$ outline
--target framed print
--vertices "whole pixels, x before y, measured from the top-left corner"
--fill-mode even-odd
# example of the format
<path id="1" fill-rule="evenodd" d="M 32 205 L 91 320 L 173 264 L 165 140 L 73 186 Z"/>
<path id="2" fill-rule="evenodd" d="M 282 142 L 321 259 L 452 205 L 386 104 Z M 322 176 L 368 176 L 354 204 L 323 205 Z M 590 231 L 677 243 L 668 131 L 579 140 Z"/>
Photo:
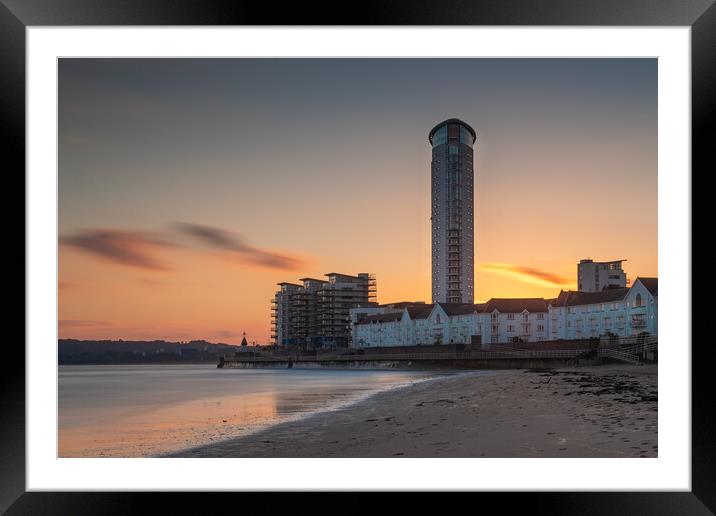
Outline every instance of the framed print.
<path id="1" fill-rule="evenodd" d="M 4 391 L 3 508 L 10 514 L 75 512 L 109 505 L 124 513 L 144 499 L 123 491 L 503 491 L 530 491 L 523 501 L 554 514 L 588 506 L 585 512 L 707 513 L 713 510 L 708 352 L 691 344 L 691 176 L 707 160 L 714 71 L 715 8 L 708 2 L 672 2 L 661 6 L 551 2 L 507 7 L 481 3 L 388 10 L 380 4 L 347 20 L 292 9 L 272 14 L 255 7 L 108 3 L 101 8 L 75 3 L 3 1 L 3 114 L 11 136 L 7 151 L 25 171 L 26 212 L 25 349 L 10 345 Z"/>

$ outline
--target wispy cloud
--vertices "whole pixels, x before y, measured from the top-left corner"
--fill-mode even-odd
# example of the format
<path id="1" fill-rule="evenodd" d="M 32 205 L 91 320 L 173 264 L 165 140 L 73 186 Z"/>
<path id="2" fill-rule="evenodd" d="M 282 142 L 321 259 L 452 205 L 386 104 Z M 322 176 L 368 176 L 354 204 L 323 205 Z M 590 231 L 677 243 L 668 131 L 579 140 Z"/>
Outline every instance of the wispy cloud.
<path id="1" fill-rule="evenodd" d="M 76 320 L 60 319 L 59 324 L 60 328 L 69 328 L 92 327 L 98 327 L 109 326 L 113 323 L 107 321 L 93 320 Z"/>
<path id="2" fill-rule="evenodd" d="M 298 257 L 257 248 L 249 244 L 237 234 L 216 227 L 180 222 L 173 225 L 179 232 L 192 238 L 196 241 L 213 249 L 229 253 L 229 257 L 237 259 L 242 262 L 248 262 L 258 266 L 286 270 L 298 270 L 303 264 L 303 260 Z"/>
<path id="3" fill-rule="evenodd" d="M 182 222 L 174 224 L 172 230 L 149 232 L 112 229 L 87 229 L 60 238 L 60 244 L 77 249 L 99 259 L 121 265 L 129 266 L 151 271 L 165 271 L 170 268 L 157 256 L 161 250 L 166 248 L 179 249 L 188 247 L 181 242 L 181 237 L 190 237 L 195 244 L 219 252 L 229 260 L 261 267 L 293 271 L 300 269 L 304 264 L 304 260 L 296 256 L 263 249 L 251 245 L 238 235 L 229 231 L 214 227 Z M 151 286 L 159 286 L 154 281 L 145 278 L 139 281 Z"/>
<path id="4" fill-rule="evenodd" d="M 240 334 L 236 332 L 229 330 L 219 330 L 215 332 L 214 332 L 213 336 L 215 337 L 222 338 L 236 338 L 240 336 Z"/>
<path id="5" fill-rule="evenodd" d="M 166 283 L 164 282 L 148 278 L 137 278 L 135 281 L 139 284 L 150 287 L 162 287 L 166 286 Z"/>
<path id="6" fill-rule="evenodd" d="M 168 270 L 167 266 L 157 259 L 154 255 L 157 248 L 174 246 L 159 234 L 154 233 L 118 230 L 112 229 L 93 229 L 79 232 L 72 235 L 61 237 L 60 244 L 75 248 L 101 259 L 118 264 L 152 270 Z"/>
<path id="7" fill-rule="evenodd" d="M 524 266 L 507 263 L 492 262 L 490 263 L 484 263 L 480 265 L 480 269 L 491 272 L 507 275 L 526 282 L 535 283 L 552 286 L 568 286 L 573 283 L 573 279 L 567 276 Z"/>

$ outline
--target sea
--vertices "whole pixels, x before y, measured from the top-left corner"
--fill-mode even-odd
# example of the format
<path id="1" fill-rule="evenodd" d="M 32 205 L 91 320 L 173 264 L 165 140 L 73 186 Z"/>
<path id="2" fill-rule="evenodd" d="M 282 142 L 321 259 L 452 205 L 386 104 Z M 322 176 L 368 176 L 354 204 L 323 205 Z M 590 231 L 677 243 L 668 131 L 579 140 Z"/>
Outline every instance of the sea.
<path id="1" fill-rule="evenodd" d="M 155 365 L 68 365 L 59 367 L 58 402 L 58 457 L 151 457 L 245 435 L 279 423 L 299 419 L 320 412 L 340 409 L 378 392 L 422 381 L 442 374 L 427 371 L 345 369 L 220 369 L 211 364 Z"/>

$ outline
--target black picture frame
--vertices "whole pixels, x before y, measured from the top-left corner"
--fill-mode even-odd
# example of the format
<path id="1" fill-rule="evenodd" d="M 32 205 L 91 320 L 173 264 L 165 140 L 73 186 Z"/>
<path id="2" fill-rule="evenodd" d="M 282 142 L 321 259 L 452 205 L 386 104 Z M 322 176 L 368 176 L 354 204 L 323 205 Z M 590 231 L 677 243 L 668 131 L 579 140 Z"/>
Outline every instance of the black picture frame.
<path id="1" fill-rule="evenodd" d="M 284 4 L 183 0 L 0 0 L 0 120 L 6 134 L 3 147 L 4 178 L 23 182 L 17 191 L 26 191 L 21 171 L 25 166 L 25 28 L 32 26 L 141 25 L 526 25 L 691 26 L 692 45 L 692 179 L 701 168 L 702 175 L 711 170 L 709 157 L 715 134 L 709 126 L 713 115 L 716 86 L 716 13 L 713 0 L 561 0 L 539 1 L 529 0 L 426 2 L 413 1 L 393 2 L 365 1 L 354 5 Z M 692 492 L 528 493 L 480 493 L 480 497 L 496 499 L 502 511 L 528 507 L 531 513 L 628 514 L 709 514 L 716 510 L 716 443 L 713 439 L 713 383 L 709 360 L 710 346 L 692 347 Z M 186 493 L 25 493 L 25 350 L 8 341 L 3 349 L 4 366 L 0 381 L 0 421 L 3 429 L 0 444 L 0 509 L 10 514 L 129 514 L 149 511 L 157 497 L 166 512 L 173 506 L 188 509 Z M 227 497 L 240 497 L 242 505 L 258 499 L 259 494 L 213 494 L 200 495 L 206 507 L 220 507 Z M 21 266 L 19 253 L 9 255 L 12 269 L 24 267 L 24 252 Z M 11 220 L 10 203 L 5 202 L 6 220 Z M 303 499 L 310 494 L 295 494 Z"/>

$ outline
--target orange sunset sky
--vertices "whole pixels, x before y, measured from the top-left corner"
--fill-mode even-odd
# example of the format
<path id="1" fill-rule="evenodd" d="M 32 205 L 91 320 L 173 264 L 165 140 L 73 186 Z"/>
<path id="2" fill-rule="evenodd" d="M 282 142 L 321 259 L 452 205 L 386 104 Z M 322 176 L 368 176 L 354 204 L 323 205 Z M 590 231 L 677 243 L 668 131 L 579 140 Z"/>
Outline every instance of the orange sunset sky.
<path id="1" fill-rule="evenodd" d="M 248 341 L 269 342 L 270 302 L 277 283 L 332 272 L 377 274 L 379 303 L 417 299 L 430 302 L 430 150 L 427 133 L 438 121 L 458 116 L 476 129 L 475 163 L 476 301 L 497 297 L 555 297 L 561 289 L 576 289 L 576 265 L 580 258 L 622 259 L 629 279 L 657 274 L 657 61 L 653 59 L 61 59 L 59 71 L 59 338 L 203 340 L 238 343 L 245 331 Z"/>

